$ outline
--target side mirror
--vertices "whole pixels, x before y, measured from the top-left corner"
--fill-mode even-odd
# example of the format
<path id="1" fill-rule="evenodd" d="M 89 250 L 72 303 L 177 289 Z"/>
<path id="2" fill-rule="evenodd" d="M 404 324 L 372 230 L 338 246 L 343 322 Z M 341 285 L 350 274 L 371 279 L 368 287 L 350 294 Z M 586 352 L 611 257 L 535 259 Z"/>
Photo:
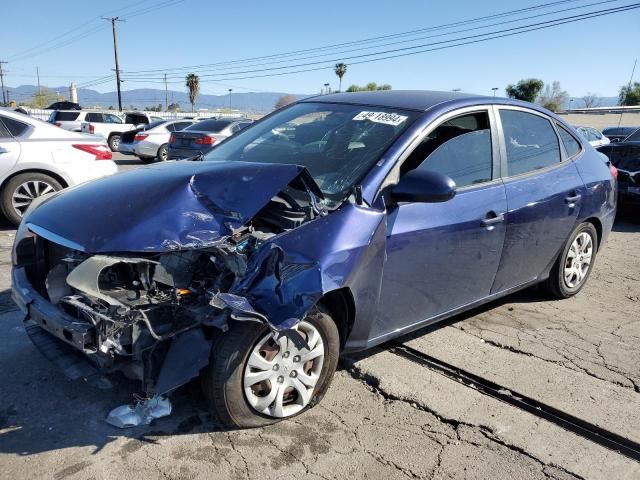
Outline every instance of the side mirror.
<path id="1" fill-rule="evenodd" d="M 391 187 L 390 192 L 391 198 L 397 202 L 410 202 L 431 203 L 444 202 L 449 200 L 455 196 L 456 192 L 456 183 L 449 177 L 440 173 L 429 171 L 417 170 L 413 170 L 408 172 L 400 179 L 399 183 Z"/>

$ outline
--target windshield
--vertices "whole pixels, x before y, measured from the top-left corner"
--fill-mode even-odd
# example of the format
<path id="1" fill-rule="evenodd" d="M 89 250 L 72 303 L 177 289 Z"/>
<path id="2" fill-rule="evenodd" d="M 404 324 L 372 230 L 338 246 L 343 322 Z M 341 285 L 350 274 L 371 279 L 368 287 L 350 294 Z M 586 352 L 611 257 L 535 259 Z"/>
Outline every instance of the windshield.
<path id="1" fill-rule="evenodd" d="M 292 164 L 305 166 L 328 200 L 340 201 L 346 197 L 353 186 L 363 177 L 401 133 L 412 123 L 419 113 L 411 111 L 370 106 L 317 103 L 301 103 L 285 109 L 255 124 L 226 140 L 207 154 L 205 161 L 239 161 L 269 163 Z"/>

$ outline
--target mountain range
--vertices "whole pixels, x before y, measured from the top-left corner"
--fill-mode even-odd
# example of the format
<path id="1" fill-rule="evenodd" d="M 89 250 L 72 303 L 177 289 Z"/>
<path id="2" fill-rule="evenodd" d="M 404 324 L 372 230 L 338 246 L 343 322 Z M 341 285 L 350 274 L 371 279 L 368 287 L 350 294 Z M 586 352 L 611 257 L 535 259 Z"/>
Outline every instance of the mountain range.
<path id="1" fill-rule="evenodd" d="M 288 94 L 281 92 L 238 92 L 232 91 L 230 100 L 229 94 L 219 95 L 199 94 L 196 101 L 196 109 L 206 109 L 211 110 L 229 107 L 247 112 L 270 112 L 280 97 Z M 135 89 L 122 91 L 122 98 L 123 108 L 140 110 L 162 104 L 163 110 L 165 105 L 165 91 L 161 89 Z M 117 107 L 117 91 L 101 93 L 91 89 L 77 88 L 78 101 L 83 108 L 101 107 L 99 108 Z M 34 96 L 37 92 L 37 87 L 32 85 L 22 85 L 14 88 L 9 87 L 9 97 L 19 102 L 26 101 Z M 191 107 L 187 91 L 181 91 L 169 90 L 167 93 L 168 103 L 178 103 L 182 111 L 190 111 Z M 45 87 L 47 90 L 57 92 L 68 99 L 69 87 Z M 297 98 L 303 98 L 310 95 L 293 95 Z"/>
<path id="2" fill-rule="evenodd" d="M 266 113 L 271 111 L 280 97 L 289 94 L 282 92 L 237 92 L 233 91 L 230 98 L 229 94 L 219 95 L 200 94 L 197 98 L 196 109 L 203 109 L 214 110 L 220 108 L 231 108 L 247 112 L 253 112 Z M 123 108 L 134 110 L 141 110 L 147 107 L 153 107 L 161 104 L 164 109 L 165 97 L 165 91 L 161 89 L 136 89 L 122 91 L 122 98 Z M 85 108 L 100 107 L 100 108 L 117 107 L 117 95 L 116 91 L 101 93 L 92 89 L 81 88 L 77 90 L 79 103 Z M 19 102 L 24 101 L 34 96 L 37 91 L 37 87 L 32 85 L 23 85 L 15 88 L 9 87 L 10 98 L 14 99 Z M 169 104 L 178 103 L 182 111 L 190 111 L 190 102 L 186 91 L 168 90 L 167 95 Z M 562 107 L 566 109 L 584 107 L 584 100 L 580 97 L 571 97 Z M 598 107 L 613 106 L 618 104 L 618 97 L 600 97 Z M 58 92 L 67 99 L 69 95 L 69 87 L 45 87 L 52 91 Z M 304 98 L 310 95 L 293 95 L 297 98 Z"/>

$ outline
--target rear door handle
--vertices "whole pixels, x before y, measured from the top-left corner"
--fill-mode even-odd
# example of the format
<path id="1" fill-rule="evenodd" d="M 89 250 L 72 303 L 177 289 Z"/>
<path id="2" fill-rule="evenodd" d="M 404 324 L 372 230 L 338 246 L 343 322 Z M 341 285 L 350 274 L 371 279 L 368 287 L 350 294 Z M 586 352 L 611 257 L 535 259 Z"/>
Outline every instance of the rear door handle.
<path id="1" fill-rule="evenodd" d="M 581 196 L 580 194 L 576 194 L 572 196 L 568 196 L 565 198 L 565 202 L 569 204 L 574 203 L 575 203 L 580 200 Z"/>
<path id="2" fill-rule="evenodd" d="M 497 214 L 494 212 L 489 212 L 486 218 L 482 220 L 482 225 L 487 227 L 503 222 L 505 218 L 504 214 Z"/>

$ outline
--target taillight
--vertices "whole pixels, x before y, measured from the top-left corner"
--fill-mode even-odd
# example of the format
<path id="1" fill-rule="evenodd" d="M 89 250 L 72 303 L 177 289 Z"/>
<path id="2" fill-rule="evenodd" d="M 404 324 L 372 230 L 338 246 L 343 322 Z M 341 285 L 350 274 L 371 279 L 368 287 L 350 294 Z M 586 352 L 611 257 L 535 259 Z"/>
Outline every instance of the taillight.
<path id="1" fill-rule="evenodd" d="M 169 141 L 170 144 L 175 144 L 176 142 L 176 137 L 173 135 L 171 135 Z"/>
<path id="2" fill-rule="evenodd" d="M 75 148 L 90 154 L 95 155 L 95 160 L 112 160 L 112 153 L 107 145 L 93 144 L 73 144 L 72 146 Z"/>
<path id="3" fill-rule="evenodd" d="M 61 123 L 59 122 L 55 122 L 54 125 L 58 127 L 61 127 Z"/>
<path id="4" fill-rule="evenodd" d="M 143 133 L 141 134 L 136 134 L 134 138 L 134 141 L 142 141 L 148 137 L 150 135 Z"/>
<path id="5" fill-rule="evenodd" d="M 217 140 L 215 137 L 207 135 L 204 136 L 195 140 L 195 144 L 200 145 L 213 145 Z"/>
<path id="6" fill-rule="evenodd" d="M 612 177 L 617 179 L 618 175 L 618 171 L 616 167 L 610 164 L 609 166 L 610 172 L 612 176 Z"/>
<path id="7" fill-rule="evenodd" d="M 93 124 L 89 124 L 88 129 L 90 134 L 94 134 L 95 132 L 95 126 Z"/>

